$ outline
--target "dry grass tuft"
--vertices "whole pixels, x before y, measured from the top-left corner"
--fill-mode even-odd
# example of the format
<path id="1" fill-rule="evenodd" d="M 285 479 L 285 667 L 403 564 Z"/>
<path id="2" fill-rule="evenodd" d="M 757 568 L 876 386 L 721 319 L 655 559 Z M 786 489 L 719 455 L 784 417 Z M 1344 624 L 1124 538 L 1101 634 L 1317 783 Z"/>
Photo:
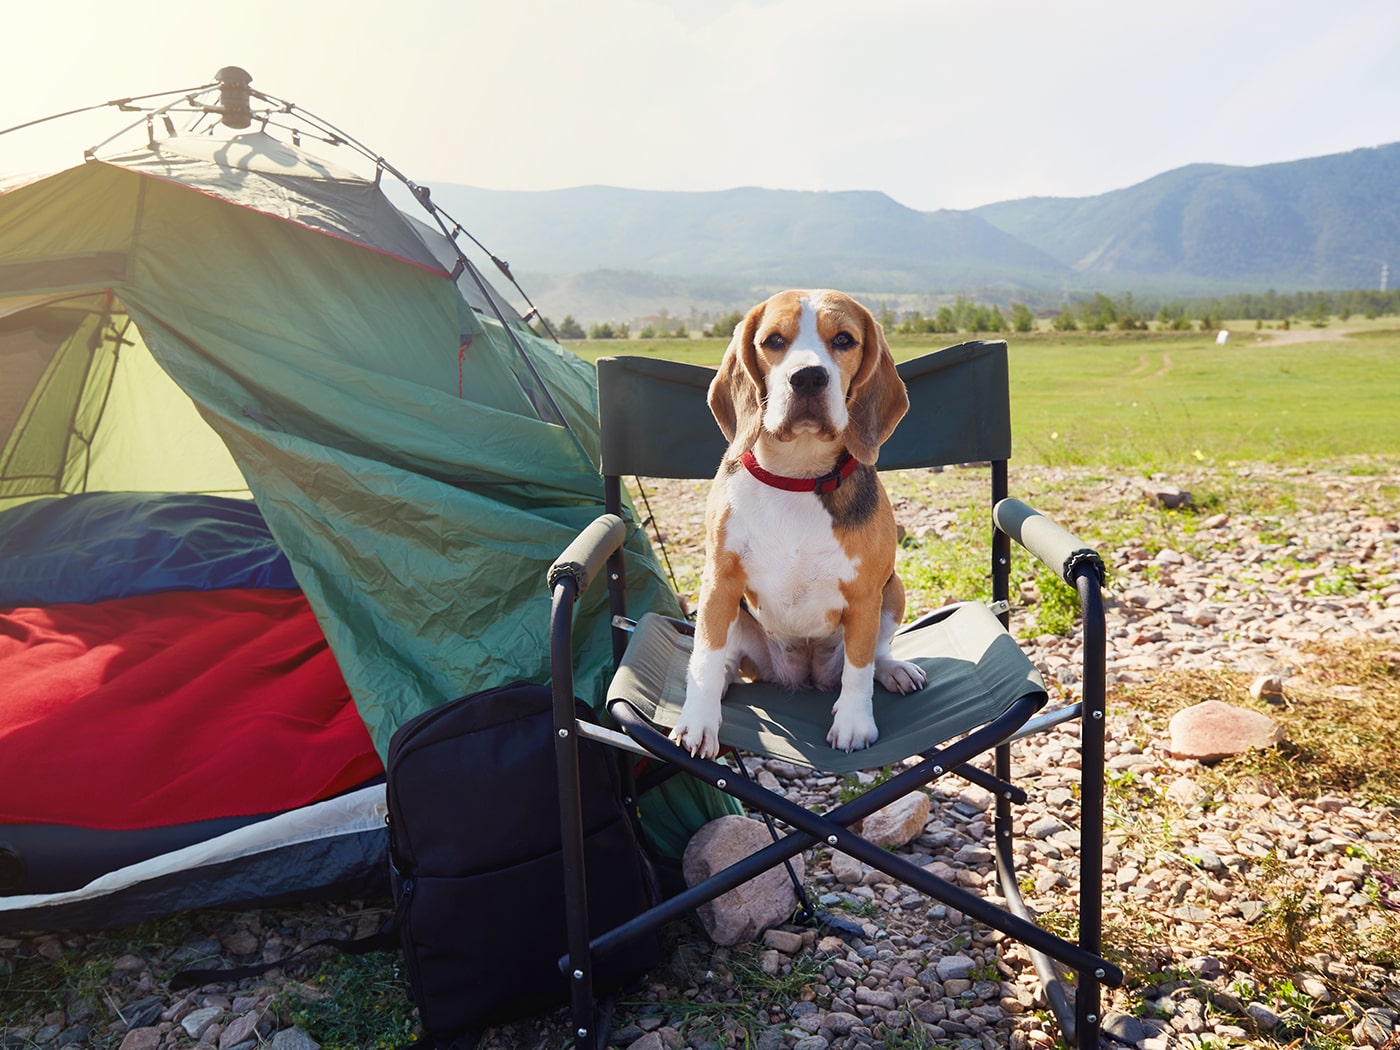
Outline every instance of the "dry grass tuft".
<path id="1" fill-rule="evenodd" d="M 1304 649 L 1310 661 L 1296 674 L 1286 679 L 1284 699 L 1272 702 L 1249 695 L 1250 675 L 1231 672 L 1167 672 L 1150 682 L 1126 687 L 1120 702 L 1163 724 L 1179 710 L 1211 699 L 1262 712 L 1277 721 L 1286 732 L 1286 742 L 1277 748 L 1240 755 L 1206 767 L 1202 787 L 1236 787 L 1249 776 L 1267 780 L 1282 793 L 1298 798 L 1338 795 L 1385 805 L 1400 805 L 1400 761 L 1396 761 L 1396 727 L 1400 725 L 1400 652 L 1367 640 L 1354 639 L 1340 642 L 1313 642 Z"/>

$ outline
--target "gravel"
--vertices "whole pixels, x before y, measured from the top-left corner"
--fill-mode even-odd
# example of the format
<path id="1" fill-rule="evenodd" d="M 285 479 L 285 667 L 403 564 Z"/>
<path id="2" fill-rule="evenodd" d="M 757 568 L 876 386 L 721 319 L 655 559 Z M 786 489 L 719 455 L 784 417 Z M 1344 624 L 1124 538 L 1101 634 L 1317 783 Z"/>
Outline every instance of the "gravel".
<path id="1" fill-rule="evenodd" d="M 1399 941 L 1395 896 L 1400 811 L 1361 797 L 1286 797 L 1258 777 L 1208 792 L 1202 765 L 1170 756 L 1163 724 L 1122 699 L 1169 667 L 1274 678 L 1259 689 L 1282 693 L 1317 669 L 1310 643 L 1364 639 L 1400 654 L 1400 467 L 1369 462 L 1366 472 L 1236 467 L 1231 483 L 1290 492 L 1287 515 L 1231 510 L 1185 516 L 1176 532 L 1160 536 L 1143 512 L 1145 479 L 1063 468 L 1036 472 L 1030 498 L 1092 538 L 1105 522 L 1143 517 L 1143 535 L 1103 548 L 1113 569 L 1108 599 L 1110 710 L 1107 726 L 1110 784 L 1149 788 L 1154 805 L 1134 809 L 1130 792 L 1110 804 L 1104 900 L 1109 943 L 1137 983 L 1106 996 L 1103 1031 L 1116 1045 L 1144 1048 L 1284 1045 L 1308 1032 L 1329 1034 L 1337 1045 L 1396 1045 L 1400 982 L 1394 969 L 1325 950 L 1305 958 L 1286 986 L 1251 971 L 1241 947 L 1262 937 L 1269 918 L 1292 906 L 1305 924 Z M 672 955 L 618 1011 L 611 1045 L 638 1050 L 732 1045 L 781 1050 L 935 1046 L 1049 1048 L 1058 1037 L 1021 946 L 850 861 L 819 851 L 808 856 L 808 886 L 842 921 L 840 930 L 785 928 L 752 948 L 715 949 L 688 923 L 671 927 Z M 279 1006 L 280 990 L 317 994 L 308 963 L 230 987 L 171 993 L 165 984 L 172 969 L 215 954 L 233 963 L 277 958 L 319 937 L 370 932 L 384 918 L 385 901 L 199 914 L 169 944 L 141 943 L 103 967 L 95 983 L 75 982 L 68 1002 L 40 1016 L 0 1019 L 0 1048 L 80 1046 L 304 1050 L 316 1044 Z M 1031 909 L 1053 921 L 1066 914 L 1078 878 L 1077 752 L 1070 726 L 1017 745 L 1016 779 L 1029 785 L 1033 800 L 1016 822 L 1023 886 Z M 993 888 L 987 793 L 950 779 L 931 786 L 932 809 L 923 831 L 900 851 L 964 887 Z M 113 934 L 49 933 L 0 938 L 0 979 L 35 961 L 113 952 Z M 679 535 L 697 536 L 704 488 L 686 483 L 653 483 L 651 509 Z M 485 1048 L 559 1047 L 571 1026 L 564 1010 L 486 1033 Z M 957 527 L 939 500 L 962 491 L 947 475 L 925 505 L 903 485 L 896 509 L 907 532 L 926 536 Z M 1078 694 L 1077 654 L 1072 639 L 1043 635 L 1028 641 L 1058 699 Z M 843 783 L 770 760 L 755 772 L 802 803 L 833 803 Z M 1213 475 L 1206 471 L 1156 480 L 1191 492 L 1210 491 Z M 694 542 L 672 536 L 672 558 L 694 558 Z M 757 981 L 741 964 L 752 959 L 770 982 Z"/>

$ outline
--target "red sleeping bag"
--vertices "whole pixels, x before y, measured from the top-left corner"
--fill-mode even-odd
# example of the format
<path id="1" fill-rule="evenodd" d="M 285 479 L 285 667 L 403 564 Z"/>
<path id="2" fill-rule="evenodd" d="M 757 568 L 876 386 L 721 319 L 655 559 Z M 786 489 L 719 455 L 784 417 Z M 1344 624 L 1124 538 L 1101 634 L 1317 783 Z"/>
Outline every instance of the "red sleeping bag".
<path id="1" fill-rule="evenodd" d="M 382 766 L 316 619 L 299 590 L 237 589 L 163 592 L 92 603 L 0 610 L 0 824 L 56 824 L 107 830 L 128 830 L 285 811 L 352 789 L 382 773 Z"/>

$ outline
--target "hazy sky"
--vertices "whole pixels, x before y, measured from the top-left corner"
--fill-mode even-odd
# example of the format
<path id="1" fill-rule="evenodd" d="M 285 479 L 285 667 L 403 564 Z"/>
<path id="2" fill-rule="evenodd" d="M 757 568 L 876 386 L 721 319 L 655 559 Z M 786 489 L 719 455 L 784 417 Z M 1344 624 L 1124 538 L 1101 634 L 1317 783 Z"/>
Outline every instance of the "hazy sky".
<path id="1" fill-rule="evenodd" d="M 989 0 L 496 0 L 490 2 L 255 0 L 209 3 L 186 0 L 16 0 L 6 9 L 6 56 L 0 68 L 0 129 L 48 114 L 116 98 L 205 84 L 222 65 L 243 66 L 261 90 L 299 104 L 357 137 L 419 182 L 450 181 L 492 188 L 541 189 L 598 184 L 650 189 L 709 190 L 743 186 L 816 190 L 877 189 L 916 209 L 960 208 L 1031 195 L 1085 196 L 1129 185 L 1194 161 L 1255 165 L 1400 141 L 1400 4 L 1393 0 L 1180 0 L 1168 3 Z M 0 173 L 66 166 L 117 126 L 109 109 L 99 123 L 68 121 L 0 137 Z"/>

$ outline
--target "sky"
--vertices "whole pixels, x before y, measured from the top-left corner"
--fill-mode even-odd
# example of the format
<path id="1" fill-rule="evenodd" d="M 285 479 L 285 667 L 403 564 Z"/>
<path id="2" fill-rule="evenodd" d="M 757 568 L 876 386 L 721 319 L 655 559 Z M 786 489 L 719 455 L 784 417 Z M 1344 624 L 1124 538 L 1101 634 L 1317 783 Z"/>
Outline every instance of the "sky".
<path id="1" fill-rule="evenodd" d="M 452 182 L 496 189 L 538 190 L 597 184 L 654 190 L 703 191 L 745 186 L 802 190 L 875 190 L 915 209 L 964 208 L 1029 196 L 1081 197 L 1118 189 L 1192 162 L 1255 166 L 1400 141 L 1400 4 L 1392 0 L 1179 0 L 1169 3 L 990 0 L 425 0 L 241 0 L 213 5 L 177 0 L 16 0 L 6 11 L 7 54 L 0 68 L 0 130 L 45 116 L 125 97 L 208 84 L 221 66 L 238 65 L 252 74 L 254 87 L 299 105 L 351 134 L 419 183 Z M 66 167 L 126 121 L 112 108 L 0 136 L 0 173 Z"/>

